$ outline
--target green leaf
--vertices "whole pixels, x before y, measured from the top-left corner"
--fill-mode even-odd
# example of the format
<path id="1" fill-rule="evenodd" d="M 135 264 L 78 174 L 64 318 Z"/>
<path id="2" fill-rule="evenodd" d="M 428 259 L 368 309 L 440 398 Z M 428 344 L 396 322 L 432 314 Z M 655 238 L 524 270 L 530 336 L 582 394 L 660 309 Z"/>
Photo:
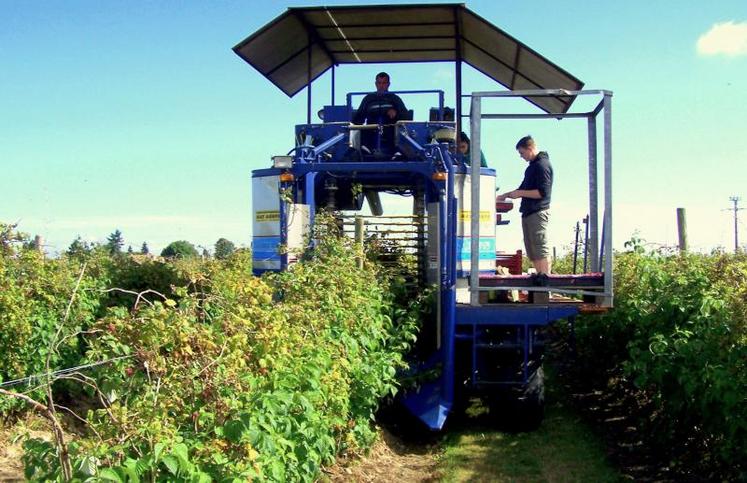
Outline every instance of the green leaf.
<path id="1" fill-rule="evenodd" d="M 110 468 L 105 468 L 100 470 L 98 476 L 101 481 L 108 482 L 126 483 L 122 478 L 118 472 Z"/>
<path id="2" fill-rule="evenodd" d="M 78 466 L 78 471 L 83 474 L 87 476 L 95 476 L 98 466 L 98 458 L 91 456 L 85 456 L 80 462 Z"/>
<path id="3" fill-rule="evenodd" d="M 174 447 L 171 453 L 178 458 L 185 461 L 189 461 L 188 448 L 186 444 L 182 443 L 177 443 Z"/>
<path id="4" fill-rule="evenodd" d="M 139 483 L 140 479 L 139 480 L 140 474 L 139 469 L 136 460 L 129 458 L 125 462 L 123 466 L 124 472 L 128 479 L 128 483 Z"/>
<path id="5" fill-rule="evenodd" d="M 212 482 L 212 478 L 207 474 L 203 472 L 199 472 L 198 474 L 192 476 L 191 481 L 193 483 L 210 483 Z"/>
<path id="6" fill-rule="evenodd" d="M 179 475 L 178 474 L 179 468 L 179 461 L 176 457 L 171 455 L 166 455 L 161 461 L 168 471 L 175 476 Z"/>
<path id="7" fill-rule="evenodd" d="M 235 420 L 231 420 L 224 424 L 223 429 L 226 438 L 230 441 L 234 443 L 238 443 L 241 439 L 243 433 L 245 429 L 245 426 L 243 422 Z"/>
<path id="8" fill-rule="evenodd" d="M 106 396 L 107 400 L 111 403 L 112 403 L 118 400 L 118 394 L 116 390 L 115 389 L 111 389 Z"/>
<path id="9" fill-rule="evenodd" d="M 152 454 L 149 454 L 137 460 L 136 467 L 138 475 L 142 475 L 153 468 L 154 463 Z"/>
<path id="10" fill-rule="evenodd" d="M 154 449 L 154 459 L 156 462 L 160 461 L 161 457 L 162 454 L 165 447 L 165 444 L 159 442 L 155 444 Z"/>

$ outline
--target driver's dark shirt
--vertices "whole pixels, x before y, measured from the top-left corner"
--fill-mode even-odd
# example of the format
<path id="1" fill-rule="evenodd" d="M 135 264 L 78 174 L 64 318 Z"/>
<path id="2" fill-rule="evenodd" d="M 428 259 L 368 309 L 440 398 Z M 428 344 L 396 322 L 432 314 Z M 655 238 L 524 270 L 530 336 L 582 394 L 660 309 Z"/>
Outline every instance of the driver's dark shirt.
<path id="1" fill-rule="evenodd" d="M 391 124 L 404 119 L 407 114 L 407 110 L 402 100 L 396 94 L 389 92 L 376 93 L 367 94 L 363 99 L 353 118 L 353 124 L 362 124 L 366 123 L 373 124 Z M 391 120 L 387 114 L 389 109 L 395 109 L 398 114 Z"/>

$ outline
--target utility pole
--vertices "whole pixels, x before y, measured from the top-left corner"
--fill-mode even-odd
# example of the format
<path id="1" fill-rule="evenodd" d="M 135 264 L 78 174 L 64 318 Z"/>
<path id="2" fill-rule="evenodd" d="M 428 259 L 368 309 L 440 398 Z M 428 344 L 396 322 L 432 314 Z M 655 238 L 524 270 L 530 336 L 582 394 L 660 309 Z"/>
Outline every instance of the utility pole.
<path id="1" fill-rule="evenodd" d="M 573 260 L 573 274 L 576 274 L 577 268 L 577 262 L 579 242 L 580 226 L 579 222 L 577 222 L 574 229 L 575 235 L 574 249 Z"/>
<path id="2" fill-rule="evenodd" d="M 745 209 L 743 208 L 739 208 L 738 204 L 741 198 L 736 196 L 733 196 L 728 199 L 733 202 L 734 222 L 734 250 L 737 254 L 739 250 L 738 233 L 738 211 Z"/>
<path id="3" fill-rule="evenodd" d="M 587 273 L 587 260 L 590 254 L 589 245 L 589 215 L 587 214 L 582 221 L 585 226 L 584 244 L 583 268 L 583 273 Z"/>
<path id="4" fill-rule="evenodd" d="M 42 236 L 40 235 L 36 235 L 33 240 L 32 245 L 34 249 L 41 253 L 43 253 L 43 248 L 44 240 Z"/>
<path id="5" fill-rule="evenodd" d="M 685 208 L 676 208 L 677 218 L 679 250 L 681 254 L 688 251 L 687 235 L 686 216 Z"/>

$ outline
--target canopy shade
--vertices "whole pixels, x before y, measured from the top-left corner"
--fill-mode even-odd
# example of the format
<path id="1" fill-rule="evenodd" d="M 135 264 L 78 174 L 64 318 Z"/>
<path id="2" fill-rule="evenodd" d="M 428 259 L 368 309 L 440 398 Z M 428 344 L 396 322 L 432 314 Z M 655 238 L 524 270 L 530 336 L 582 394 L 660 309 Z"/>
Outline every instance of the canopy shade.
<path id="1" fill-rule="evenodd" d="M 577 78 L 460 4 L 423 4 L 419 5 L 388 5 L 291 8 L 233 48 L 236 53 L 289 96 L 293 96 L 333 66 L 343 64 L 412 62 L 464 61 L 510 90 L 555 89 L 580 90 L 584 84 Z M 526 98 L 547 113 L 566 113 L 574 99 L 573 96 Z"/>

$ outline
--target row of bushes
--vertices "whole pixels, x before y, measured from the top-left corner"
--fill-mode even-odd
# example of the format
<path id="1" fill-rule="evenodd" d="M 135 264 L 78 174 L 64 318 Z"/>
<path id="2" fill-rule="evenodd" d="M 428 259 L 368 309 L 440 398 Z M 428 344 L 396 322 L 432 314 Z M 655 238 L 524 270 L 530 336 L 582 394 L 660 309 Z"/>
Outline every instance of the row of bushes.
<path id="1" fill-rule="evenodd" d="M 182 261 L 175 264 L 96 255 L 84 260 L 65 258 L 50 260 L 6 242 L 1 259 L 0 339 L 16 345 L 0 358 L 0 376 L 5 380 L 45 370 L 38 356 L 41 347 L 48 347 L 62 319 L 65 323 L 58 339 L 64 341 L 51 359 L 51 369 L 111 359 L 116 361 L 78 374 L 63 375 L 54 385 L 56 399 L 73 402 L 86 422 L 68 448 L 75 478 L 108 481 L 244 481 L 258 479 L 273 481 L 313 481 L 338 453 L 359 451 L 374 442 L 373 414 L 382 398 L 396 394 L 396 374 L 418 328 L 418 301 L 405 305 L 398 283 L 367 262 L 360 269 L 353 248 L 343 239 L 327 235 L 304 261 L 286 273 L 264 278 L 252 277 L 250 255 L 241 250 L 224 261 Z M 55 444 L 31 439 L 26 442 L 26 477 L 38 480 L 60 480 L 64 474 Z M 134 306 L 134 295 L 111 287 L 124 288 L 136 292 L 155 287 Z M 5 414 L 16 407 L 9 397 L 0 399 Z M 153 278 L 152 287 L 138 286 L 147 275 Z M 14 313 L 3 309 L 18 306 Z"/>
<path id="2" fill-rule="evenodd" d="M 672 464 L 679 465 L 677 458 L 688 459 L 687 464 L 699 466 L 698 472 L 735 478 L 747 476 L 745 465 L 747 458 L 747 256 L 718 253 L 710 255 L 676 255 L 644 252 L 640 246 L 633 246 L 631 251 L 617 256 L 615 267 L 615 309 L 603 317 L 580 318 L 577 324 L 578 347 L 581 367 L 593 368 L 597 378 L 617 374 L 640 391 L 640 395 L 652 409 L 648 418 L 639 422 L 641 428 L 651 434 L 660 448 L 671 448 Z"/>
<path id="3" fill-rule="evenodd" d="M 4 348 L 0 356 L 0 381 L 9 381 L 33 374 L 46 373 L 48 364 L 50 370 L 78 365 L 83 360 L 87 346 L 84 334 L 112 306 L 132 307 L 138 292 L 149 290 L 174 298 L 173 287 L 189 287 L 195 275 L 210 265 L 221 265 L 216 261 L 205 263 L 199 260 L 174 260 L 169 262 L 144 256 L 112 255 L 103 247 L 82 252 L 73 252 L 59 258 L 49 258 L 29 244 L 27 235 L 16 232 L 12 226 L 0 224 L 0 347 Z M 8 414 L 24 403 L 3 397 L 0 401 L 0 414 Z M 58 340 L 50 352 L 55 333 Z"/>

